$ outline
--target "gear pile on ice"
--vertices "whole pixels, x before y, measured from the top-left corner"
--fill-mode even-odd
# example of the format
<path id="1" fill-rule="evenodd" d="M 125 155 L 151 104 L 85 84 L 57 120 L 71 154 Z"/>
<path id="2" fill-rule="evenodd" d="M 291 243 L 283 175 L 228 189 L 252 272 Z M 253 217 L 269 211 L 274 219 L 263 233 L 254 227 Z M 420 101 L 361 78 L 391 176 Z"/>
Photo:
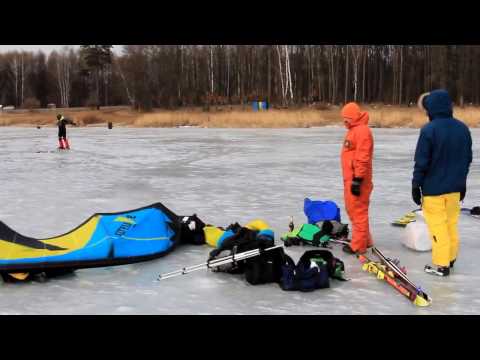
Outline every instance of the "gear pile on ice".
<path id="1" fill-rule="evenodd" d="M 221 271 L 244 274 L 246 281 L 253 285 L 269 283 L 278 283 L 281 288 L 286 291 L 299 291 L 306 292 L 330 287 L 330 278 L 346 282 L 344 275 L 345 269 L 344 262 L 337 258 L 328 250 L 314 250 L 305 252 L 296 265 L 291 257 L 284 253 L 283 246 L 273 246 L 268 248 L 258 248 L 241 252 L 232 252 L 232 254 L 213 258 L 204 263 L 184 268 L 168 273 L 159 275 L 158 281 L 204 269 L 211 269 L 215 272 Z"/>
<path id="2" fill-rule="evenodd" d="M 274 246 L 265 249 L 259 248 L 229 255 L 208 260 L 207 262 L 200 264 L 187 267 L 168 273 L 159 275 L 157 280 L 162 280 L 173 277 L 186 274 L 203 269 L 212 269 L 214 271 L 223 266 L 231 264 L 237 264 L 241 261 L 245 261 L 253 258 L 260 257 L 263 263 L 271 263 L 272 269 L 276 267 L 280 270 L 283 254 L 283 246 Z M 280 278 L 280 273 L 272 275 L 278 282 Z M 256 281 L 253 279 L 252 284 L 263 283 L 260 281 Z M 264 271 L 259 271 L 260 276 L 266 272 Z M 257 265 L 260 261 L 256 261 Z M 248 275 L 246 280 L 249 280 Z M 272 260 L 268 260 L 269 257 Z"/>
<path id="3" fill-rule="evenodd" d="M 289 225 L 290 231 L 282 235 L 281 239 L 287 247 L 293 245 L 311 245 L 319 247 L 326 247 L 328 243 L 334 240 L 346 240 L 349 233 L 348 224 L 341 224 L 340 208 L 332 201 L 313 201 L 307 198 L 304 201 L 304 212 L 308 220 L 308 224 L 303 224 L 296 228 L 294 226 L 292 217 Z"/>
<path id="4" fill-rule="evenodd" d="M 231 224 L 225 228 L 206 224 L 195 215 L 183 218 L 181 224 L 190 237 L 184 236 L 185 242 L 196 244 L 205 243 L 215 248 L 210 252 L 208 261 L 203 264 L 185 268 L 175 272 L 160 276 L 161 279 L 183 274 L 202 269 L 211 269 L 216 272 L 225 272 L 233 274 L 244 274 L 247 281 L 254 285 L 280 281 L 283 251 L 283 247 L 274 245 L 274 233 L 266 222 L 258 219 L 242 226 L 238 222 Z"/>
<path id="5" fill-rule="evenodd" d="M 310 245 L 320 247 L 327 247 L 328 243 L 333 242 L 340 242 L 338 240 L 346 241 L 349 232 L 347 224 L 342 224 L 338 222 L 326 220 L 318 224 L 303 224 L 289 232 L 285 233 L 281 236 L 281 240 L 284 241 L 285 246 L 288 247 L 294 245 Z"/>
<path id="6" fill-rule="evenodd" d="M 192 237 L 185 240 L 192 243 L 201 243 L 201 237 L 208 244 L 216 248 L 210 252 L 209 259 L 205 263 L 183 268 L 179 270 L 158 276 L 160 280 L 204 269 L 210 269 L 215 272 L 221 272 L 244 275 L 247 282 L 253 285 L 272 283 L 278 283 L 283 290 L 310 291 L 317 289 L 326 288 L 330 286 L 329 278 L 344 280 L 344 263 L 326 250 L 306 251 L 297 264 L 284 251 L 283 246 L 274 246 L 274 234 L 267 223 L 262 220 L 255 220 L 242 227 L 239 223 L 232 224 L 225 228 L 206 225 L 197 216 L 182 218 L 182 225 L 190 230 Z M 328 233 L 332 234 L 333 224 L 329 221 L 323 221 L 322 228 L 328 228 Z M 305 224 L 304 232 L 314 229 L 320 230 L 317 225 Z M 346 229 L 341 225 L 338 229 Z M 292 222 L 291 229 L 295 230 Z M 194 236 L 193 231 L 199 232 Z M 301 237 L 303 232 L 299 231 Z"/>

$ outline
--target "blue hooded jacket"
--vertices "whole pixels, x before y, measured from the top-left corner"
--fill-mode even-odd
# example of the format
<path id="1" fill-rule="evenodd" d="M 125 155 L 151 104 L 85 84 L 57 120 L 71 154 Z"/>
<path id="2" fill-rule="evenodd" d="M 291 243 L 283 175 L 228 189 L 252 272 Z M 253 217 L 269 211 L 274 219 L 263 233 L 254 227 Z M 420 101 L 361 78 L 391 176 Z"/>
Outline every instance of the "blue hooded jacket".
<path id="1" fill-rule="evenodd" d="M 472 159 L 472 141 L 469 128 L 462 122 L 453 117 L 452 102 L 447 91 L 443 90 L 435 90 L 423 99 L 423 105 L 429 116 L 430 122 L 421 129 L 415 153 L 412 185 L 421 187 L 423 195 L 432 196 L 464 191 L 466 187 L 466 181 Z"/>

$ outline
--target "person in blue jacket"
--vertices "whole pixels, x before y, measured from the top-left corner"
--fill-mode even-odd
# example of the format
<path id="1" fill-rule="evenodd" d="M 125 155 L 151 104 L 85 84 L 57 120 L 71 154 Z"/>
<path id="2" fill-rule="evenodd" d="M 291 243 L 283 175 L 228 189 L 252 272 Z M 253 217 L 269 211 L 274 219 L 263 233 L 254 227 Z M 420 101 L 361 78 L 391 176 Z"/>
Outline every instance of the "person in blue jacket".
<path id="1" fill-rule="evenodd" d="M 426 273 L 442 276 L 448 276 L 457 258 L 459 246 L 459 237 L 457 225 L 460 212 L 460 203 L 466 196 L 466 181 L 472 159 L 472 140 L 469 128 L 462 122 L 454 118 L 452 102 L 447 90 L 437 90 L 421 95 L 418 102 L 419 107 L 426 111 L 430 121 L 421 129 L 415 152 L 415 162 L 412 183 L 412 198 L 417 205 L 421 205 L 432 241 L 432 266 L 426 264 L 425 269 Z"/>

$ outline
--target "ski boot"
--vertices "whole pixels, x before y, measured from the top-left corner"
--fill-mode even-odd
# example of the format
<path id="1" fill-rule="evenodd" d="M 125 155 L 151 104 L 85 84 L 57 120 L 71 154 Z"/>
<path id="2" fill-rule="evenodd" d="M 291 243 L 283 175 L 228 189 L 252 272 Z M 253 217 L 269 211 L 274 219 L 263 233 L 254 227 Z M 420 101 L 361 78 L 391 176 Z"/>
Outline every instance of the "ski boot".
<path id="1" fill-rule="evenodd" d="M 353 249 L 349 246 L 351 245 L 344 245 L 342 249 L 345 253 L 353 255 L 355 254 L 355 250 L 354 252 Z"/>
<path id="2" fill-rule="evenodd" d="M 344 245 L 342 249 L 345 253 L 353 255 L 360 254 L 364 254 L 367 252 L 365 251 L 359 251 L 361 250 L 355 251 L 353 250 L 350 245 Z"/>
<path id="3" fill-rule="evenodd" d="M 426 265 L 424 269 L 426 273 L 438 276 L 444 277 L 449 276 L 450 272 L 450 268 L 449 266 L 441 267 L 437 267 L 437 269 L 429 265 Z"/>

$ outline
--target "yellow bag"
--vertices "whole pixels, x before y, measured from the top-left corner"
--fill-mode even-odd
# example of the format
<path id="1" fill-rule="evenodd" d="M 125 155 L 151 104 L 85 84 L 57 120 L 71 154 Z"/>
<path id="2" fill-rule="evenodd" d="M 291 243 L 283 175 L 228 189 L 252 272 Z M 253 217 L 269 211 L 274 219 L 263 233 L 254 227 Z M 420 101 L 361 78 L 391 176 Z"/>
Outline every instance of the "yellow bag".
<path id="1" fill-rule="evenodd" d="M 262 220 L 258 219 L 250 222 L 245 226 L 247 228 L 254 231 L 261 231 L 263 230 L 270 229 L 270 226 L 265 222 Z"/>
<path id="2" fill-rule="evenodd" d="M 213 247 L 217 247 L 217 245 L 218 241 L 225 231 L 213 226 L 205 226 L 203 230 L 205 236 L 205 240 L 207 244 Z"/>

